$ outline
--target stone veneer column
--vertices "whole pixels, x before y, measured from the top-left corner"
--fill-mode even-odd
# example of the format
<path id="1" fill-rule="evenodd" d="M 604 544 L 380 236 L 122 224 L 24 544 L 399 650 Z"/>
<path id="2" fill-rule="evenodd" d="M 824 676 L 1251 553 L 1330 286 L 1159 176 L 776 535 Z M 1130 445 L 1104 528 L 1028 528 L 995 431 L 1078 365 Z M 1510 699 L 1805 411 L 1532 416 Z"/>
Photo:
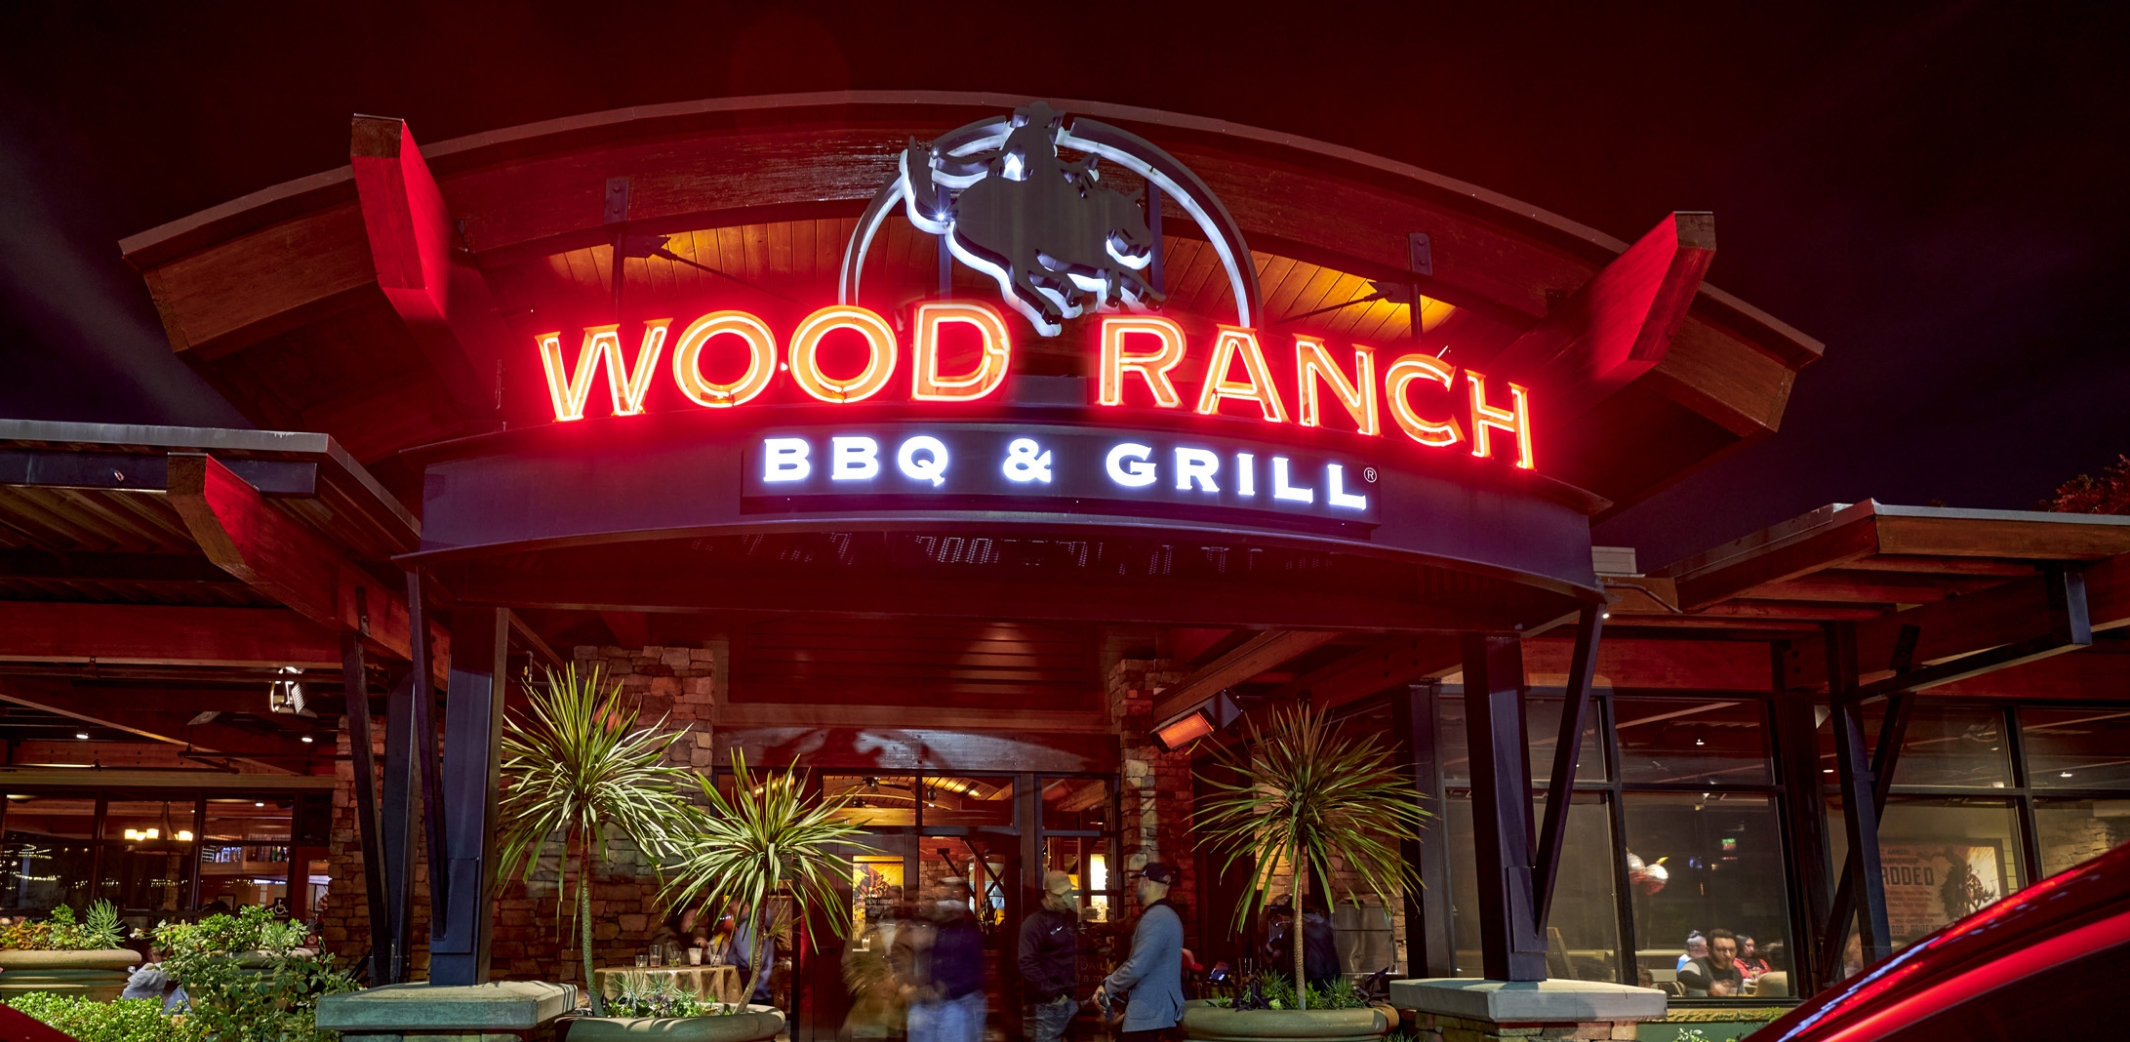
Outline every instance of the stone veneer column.
<path id="1" fill-rule="evenodd" d="M 1662 991 L 1601 982 L 1574 980 L 1509 982 L 1456 978 L 1431 978 L 1391 981 L 1391 1004 L 1415 1012 L 1415 1030 L 1421 1042 L 1524 1042 L 1557 1039 L 1593 1042 L 1636 1039 L 1639 1023 L 1664 1017 L 1667 997 Z"/>
<path id="2" fill-rule="evenodd" d="M 1193 791 L 1189 753 L 1164 751 L 1151 737 L 1153 707 L 1157 691 L 1180 682 L 1185 676 L 1167 660 L 1124 659 L 1113 668 L 1108 679 L 1111 714 L 1121 745 L 1120 792 L 1121 817 L 1120 826 L 1127 871 L 1135 871 L 1154 859 L 1170 864 L 1179 874 L 1169 896 L 1190 931 L 1195 930 L 1198 899 L 1196 888 L 1195 840 L 1191 833 Z M 1124 897 L 1124 915 L 1134 914 L 1129 894 Z M 1122 889 L 1121 878 L 1110 885 Z"/>

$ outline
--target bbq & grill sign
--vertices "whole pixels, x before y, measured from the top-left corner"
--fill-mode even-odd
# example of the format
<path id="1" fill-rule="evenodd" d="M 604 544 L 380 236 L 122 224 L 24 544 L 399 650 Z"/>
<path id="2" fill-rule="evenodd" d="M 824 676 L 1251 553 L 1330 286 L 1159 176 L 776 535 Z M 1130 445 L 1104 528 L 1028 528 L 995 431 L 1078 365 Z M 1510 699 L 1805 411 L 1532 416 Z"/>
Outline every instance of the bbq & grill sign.
<path id="1" fill-rule="evenodd" d="M 1085 118 L 1071 121 L 1040 103 L 901 150 L 894 179 L 873 198 L 846 248 L 836 299 L 783 329 L 746 310 L 712 310 L 684 323 L 662 317 L 623 326 L 585 327 L 567 352 L 561 330 L 534 339 L 556 421 L 640 416 L 661 379 L 694 409 L 767 408 L 746 469 L 746 496 L 1012 496 L 1135 501 L 1371 519 L 1373 459 L 1450 450 L 1533 470 L 1532 405 L 1527 389 L 1418 350 L 1384 358 L 1373 347 L 1259 329 L 1258 285 L 1240 231 L 1217 198 L 1183 165 L 1135 135 Z M 988 413 L 954 419 L 955 407 L 1004 405 L 1017 336 L 1055 337 L 1085 315 L 1087 411 L 1097 425 L 1048 429 L 990 422 Z M 898 216 L 938 240 L 953 260 L 997 283 L 1002 307 L 975 299 L 926 299 L 881 312 L 860 302 L 860 279 L 867 250 L 884 223 Z M 1212 323 L 1164 313 L 1157 279 L 1160 199 L 1166 197 L 1190 216 L 1223 264 L 1234 304 L 1233 321 Z M 918 424 L 837 425 L 827 413 L 857 403 L 910 405 Z M 1205 427 L 1207 437 L 1128 431 L 1134 413 L 1242 420 Z M 1282 446 L 1279 430 L 1322 428 L 1351 434 L 1352 457 Z M 1147 187 L 1128 194 L 1101 180 L 1103 162 L 1130 171 Z M 802 428 L 772 432 L 795 421 L 791 405 L 812 406 Z"/>

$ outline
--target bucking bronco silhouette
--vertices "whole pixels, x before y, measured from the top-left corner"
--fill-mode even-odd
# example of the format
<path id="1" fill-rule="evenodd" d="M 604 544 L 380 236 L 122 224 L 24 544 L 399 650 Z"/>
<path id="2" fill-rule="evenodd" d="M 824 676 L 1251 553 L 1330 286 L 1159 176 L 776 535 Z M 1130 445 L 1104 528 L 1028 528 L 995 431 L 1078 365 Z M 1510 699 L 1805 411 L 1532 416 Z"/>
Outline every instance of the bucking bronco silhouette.
<path id="1" fill-rule="evenodd" d="M 1064 115 L 1039 101 L 1014 113 L 1011 130 L 998 149 L 964 156 L 939 155 L 931 145 L 911 139 L 901 160 L 909 220 L 923 231 L 946 236 L 951 252 L 966 264 L 994 276 L 1006 301 L 1024 314 L 1045 335 L 1056 335 L 1062 321 L 1113 303 L 1135 309 L 1164 298 L 1140 273 L 1150 263 L 1155 245 L 1142 210 L 1144 193 L 1125 193 L 1100 184 L 1095 157 L 1069 163 L 1058 157 L 1057 140 Z"/>

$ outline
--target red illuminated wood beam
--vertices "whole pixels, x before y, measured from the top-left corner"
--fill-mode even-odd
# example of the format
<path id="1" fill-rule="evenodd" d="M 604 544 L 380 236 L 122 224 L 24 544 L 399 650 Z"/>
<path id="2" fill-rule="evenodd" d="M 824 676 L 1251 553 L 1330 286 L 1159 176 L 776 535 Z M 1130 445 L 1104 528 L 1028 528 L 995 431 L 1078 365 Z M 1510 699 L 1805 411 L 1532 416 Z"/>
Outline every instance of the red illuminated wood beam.
<path id="1" fill-rule="evenodd" d="M 1665 357 L 1695 298 L 1715 250 L 1713 215 L 1706 213 L 1673 213 L 1613 260 L 1489 363 L 1491 373 L 1532 386 L 1551 422 L 1562 425 L 1657 366 Z"/>
<path id="2" fill-rule="evenodd" d="M 1657 640 L 1617 637 L 1609 627 L 1599 646 L 1597 666 L 1598 684 L 1618 688 L 1653 688 L 1766 691 L 1772 682 L 1771 659 L 1766 643 L 1758 641 L 1710 640 Z M 1572 639 L 1548 637 L 1523 641 L 1524 663 L 1528 682 L 1537 686 L 1562 686 L 1571 664 Z"/>
<path id="3" fill-rule="evenodd" d="M 283 608 L 238 608 L 150 605 L 0 601 L 0 661 L 247 667 L 295 666 L 337 670 L 341 662 L 337 637 L 301 615 Z"/>
<path id="4" fill-rule="evenodd" d="M 1315 709 L 1324 709 L 1451 669 L 1461 661 L 1461 643 L 1456 637 L 1394 636 L 1304 674 L 1270 691 L 1266 697 L 1275 702 L 1307 695 Z"/>
<path id="5" fill-rule="evenodd" d="M 1153 708 L 1153 717 L 1158 722 L 1166 721 L 1225 689 L 1264 672 L 1330 642 L 1338 636 L 1337 632 L 1317 631 L 1275 630 L 1256 634 L 1163 692 Z"/>
<path id="6" fill-rule="evenodd" d="M 378 285 L 464 416 L 477 429 L 485 429 L 497 405 L 497 360 L 513 341 L 480 270 L 460 237 L 455 221 L 407 125 L 400 119 L 357 115 L 351 127 L 351 164 L 364 226 Z"/>
<path id="7" fill-rule="evenodd" d="M 349 559 L 335 546 L 268 502 L 254 487 L 208 455 L 172 453 L 168 458 L 168 499 L 212 562 L 326 630 L 359 633 L 376 651 L 404 660 L 410 656 L 408 610 L 403 591 L 383 583 Z M 437 677 L 443 678 L 448 668 L 448 636 L 438 627 L 431 628 Z"/>
<path id="8" fill-rule="evenodd" d="M 217 722 L 191 723 L 190 713 L 160 713 L 107 709 L 92 695 L 9 682 L 0 682 L 0 700 L 177 746 L 198 754 L 225 756 L 285 773 L 303 773 L 302 767 L 315 755 L 330 755 L 332 746 L 305 745 L 293 736 L 261 733 Z"/>

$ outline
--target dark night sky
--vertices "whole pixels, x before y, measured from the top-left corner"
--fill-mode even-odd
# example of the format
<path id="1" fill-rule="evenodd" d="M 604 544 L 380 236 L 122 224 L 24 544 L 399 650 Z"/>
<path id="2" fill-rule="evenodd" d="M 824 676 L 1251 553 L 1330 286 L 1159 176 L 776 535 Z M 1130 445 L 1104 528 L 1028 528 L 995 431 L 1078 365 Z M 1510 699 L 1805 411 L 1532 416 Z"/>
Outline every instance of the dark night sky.
<path id="1" fill-rule="evenodd" d="M 1268 127 L 1364 149 L 1488 187 L 1631 240 L 1672 209 L 1714 210 L 1721 247 L 1709 279 L 1828 343 L 1826 359 L 1801 375 L 1781 432 L 1604 525 L 1599 540 L 1637 545 L 1649 567 L 1836 500 L 2027 508 L 2069 474 L 2096 470 L 2130 447 L 2130 377 L 2121 329 L 2130 265 L 2130 6 L 2010 5 L 1493 5 L 1265 3 L 1186 9 L 1169 5 L 974 5 L 518 4 L 336 5 L 333 20 L 293 21 L 290 6 L 122 5 L 10 3 L 0 19 L 0 416 L 241 425 L 236 413 L 172 356 L 140 279 L 118 259 L 116 239 L 290 178 L 345 164 L 350 112 L 403 115 L 425 142 L 579 112 L 722 95 L 844 88 L 978 89 L 1149 106 Z"/>

